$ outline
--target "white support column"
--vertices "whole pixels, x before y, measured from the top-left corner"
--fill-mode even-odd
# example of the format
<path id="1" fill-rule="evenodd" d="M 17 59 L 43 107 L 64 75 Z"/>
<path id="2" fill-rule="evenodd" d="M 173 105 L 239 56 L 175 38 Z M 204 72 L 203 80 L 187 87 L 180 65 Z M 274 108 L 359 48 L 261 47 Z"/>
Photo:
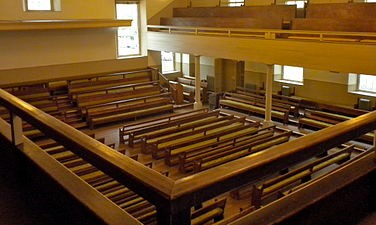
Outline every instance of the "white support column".
<path id="1" fill-rule="evenodd" d="M 274 65 L 267 64 L 266 84 L 265 101 L 265 119 L 264 124 L 267 125 L 273 124 L 271 115 L 272 107 L 272 93 L 273 79 L 274 69 Z"/>
<path id="2" fill-rule="evenodd" d="M 201 84 L 200 67 L 200 56 L 195 56 L 195 96 L 194 109 L 198 109 L 202 108 L 201 95 Z"/>
<path id="3" fill-rule="evenodd" d="M 14 145 L 18 147 L 22 147 L 23 143 L 23 133 L 22 124 L 22 120 L 20 117 L 13 113 L 11 113 L 11 126 L 12 142 Z"/>

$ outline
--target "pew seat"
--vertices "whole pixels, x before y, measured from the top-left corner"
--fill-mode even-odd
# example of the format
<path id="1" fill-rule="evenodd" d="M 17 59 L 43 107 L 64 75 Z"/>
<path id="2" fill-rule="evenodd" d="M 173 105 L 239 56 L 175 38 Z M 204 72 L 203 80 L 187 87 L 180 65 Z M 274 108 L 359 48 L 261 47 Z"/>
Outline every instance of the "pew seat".
<path id="1" fill-rule="evenodd" d="M 93 129 L 95 125 L 103 124 L 118 121 L 129 119 L 134 119 L 145 116 L 159 113 L 168 112 L 172 112 L 173 110 L 173 105 L 171 104 L 166 104 L 168 105 L 163 105 L 155 107 L 142 109 L 127 112 L 112 114 L 114 115 L 109 115 L 94 117 L 90 117 L 88 121 L 89 125 L 90 128 Z"/>
<path id="2" fill-rule="evenodd" d="M 221 99 L 220 102 L 221 107 L 229 107 L 231 108 L 243 110 L 249 112 L 260 115 L 265 115 L 265 108 L 248 104 L 242 102 L 226 99 Z M 285 123 L 287 123 L 288 122 L 289 112 L 288 110 L 284 111 L 285 112 L 280 111 L 272 110 L 272 117 L 280 119 Z"/>
<path id="3" fill-rule="evenodd" d="M 270 197 L 273 195 L 277 194 L 277 197 L 283 196 L 283 191 L 291 185 L 299 181 L 302 183 L 306 182 L 310 180 L 312 175 L 317 172 L 334 164 L 339 164 L 350 159 L 351 152 L 355 146 L 351 145 L 332 154 L 327 156 L 308 163 L 298 168 L 294 169 L 287 173 L 265 181 L 260 185 L 254 185 L 252 189 L 252 198 L 251 205 L 257 208 L 260 208 L 263 200 Z"/>

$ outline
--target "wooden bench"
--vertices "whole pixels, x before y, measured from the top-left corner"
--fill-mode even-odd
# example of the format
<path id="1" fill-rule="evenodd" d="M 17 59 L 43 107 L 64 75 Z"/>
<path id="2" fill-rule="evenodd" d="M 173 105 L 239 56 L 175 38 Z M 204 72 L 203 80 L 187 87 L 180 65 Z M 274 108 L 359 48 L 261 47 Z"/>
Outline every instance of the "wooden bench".
<path id="1" fill-rule="evenodd" d="M 226 98 L 220 100 L 220 105 L 222 108 L 225 107 L 241 110 L 255 114 L 261 115 L 265 115 L 265 108 L 260 106 L 250 104 L 250 102 L 240 99 L 225 97 Z M 291 111 L 281 109 L 281 111 L 273 110 L 272 111 L 272 117 L 279 119 L 280 119 L 286 124 L 288 123 L 289 113 Z"/>
<path id="2" fill-rule="evenodd" d="M 159 82 L 157 81 L 151 81 L 149 82 L 145 82 L 132 84 L 120 85 L 113 86 L 109 87 L 99 88 L 94 90 L 90 90 L 79 92 L 73 93 L 71 96 L 72 101 L 77 102 L 75 101 L 80 101 L 76 99 L 85 99 L 85 97 L 92 97 L 110 94 L 120 93 L 130 91 L 134 91 L 143 88 L 148 87 L 159 86 Z"/>
<path id="3" fill-rule="evenodd" d="M 146 133 L 141 137 L 142 149 L 145 153 L 146 152 L 148 145 L 154 145 L 165 141 L 174 140 L 174 138 L 178 138 L 187 135 L 199 132 L 205 130 L 214 129 L 212 128 L 223 126 L 221 125 L 234 123 L 234 121 L 230 121 L 235 117 L 229 116 L 219 117 L 219 114 L 210 114 L 205 117 L 196 119 L 196 120 L 183 121 L 183 123 L 173 124 L 174 125 L 167 124 L 166 126 L 162 126 L 161 129 L 153 131 Z M 240 121 L 241 119 L 237 119 Z"/>
<path id="4" fill-rule="evenodd" d="M 244 146 L 248 146 L 252 143 L 259 140 L 269 137 L 273 136 L 274 132 L 274 126 L 269 127 L 265 127 L 257 129 L 257 133 L 245 136 L 238 137 L 228 140 L 229 139 L 222 140 L 218 142 L 214 146 L 204 147 L 197 149 L 194 151 L 186 151 L 179 154 L 179 170 L 184 173 L 188 172 L 193 171 L 194 164 L 196 160 L 200 160 L 202 158 L 208 157 L 231 150 L 236 148 L 240 148 Z"/>
<path id="5" fill-rule="evenodd" d="M 249 145 L 233 149 L 227 152 L 222 152 L 218 154 L 214 154 L 204 158 L 203 157 L 199 159 L 194 162 L 193 170 L 195 173 L 214 167 L 250 154 L 264 150 L 275 145 L 283 143 L 288 141 L 292 133 L 291 131 L 289 132 L 285 132 L 272 137 L 267 137 L 260 140 L 256 140 Z"/>
<path id="6" fill-rule="evenodd" d="M 254 184 L 252 191 L 252 198 L 251 205 L 257 208 L 260 208 L 263 200 L 277 194 L 277 198 L 283 196 L 283 192 L 288 188 L 295 183 L 300 181 L 301 183 L 306 182 L 310 180 L 312 175 L 317 172 L 327 167 L 336 163 L 338 164 L 350 159 L 351 152 L 354 146 L 349 146 L 337 152 L 304 165 L 287 173 L 263 182 L 261 185 L 255 186 Z"/>
<path id="7" fill-rule="evenodd" d="M 89 96 L 81 97 L 76 99 L 77 105 L 79 107 L 85 107 L 95 105 L 97 105 L 110 102 L 118 101 L 140 97 L 155 95 L 156 95 L 162 92 L 161 88 L 157 86 L 152 86 L 154 87 L 148 87 L 142 88 L 135 90 L 131 90 L 118 93 L 100 94 L 101 95 Z"/>
<path id="8" fill-rule="evenodd" d="M 201 225 L 208 224 L 209 221 L 217 222 L 223 219 L 224 217 L 224 211 L 226 204 L 227 199 L 225 198 L 219 198 L 221 199 L 216 199 L 212 202 L 199 209 L 196 210 L 191 213 L 191 225 Z"/>
<path id="9" fill-rule="evenodd" d="M 133 147 L 135 141 L 140 140 L 144 136 L 151 132 L 154 132 L 166 128 L 173 126 L 179 126 L 185 122 L 190 122 L 194 120 L 213 115 L 219 115 L 219 111 L 215 111 L 208 113 L 207 107 L 202 109 L 189 111 L 187 112 L 174 114 L 172 115 L 158 117 L 157 119 L 148 120 L 144 122 L 140 123 L 136 123 L 125 126 L 119 129 L 119 137 L 120 143 L 126 144 L 125 143 L 127 140 L 129 146 Z M 128 135 L 128 139 L 124 138 Z"/>
<path id="10" fill-rule="evenodd" d="M 151 79 L 150 75 L 146 75 L 144 76 L 127 78 L 115 79 L 103 80 L 84 82 L 80 83 L 76 83 L 68 85 L 68 92 L 70 96 L 71 96 L 77 93 L 94 90 L 104 88 L 116 86 L 121 85 L 140 83 L 151 81 Z"/>
<path id="11" fill-rule="evenodd" d="M 352 118 L 354 117 L 351 117 L 322 111 L 314 110 L 306 110 L 304 116 L 304 117 L 299 118 L 298 125 L 299 128 L 304 128 L 302 127 L 307 126 L 311 128 L 322 129 L 336 124 Z M 372 133 L 368 133 L 359 137 L 358 139 L 369 143 L 372 143 L 374 138 L 374 134 Z"/>
<path id="12" fill-rule="evenodd" d="M 192 144 L 199 145 L 204 145 L 210 142 L 215 143 L 220 136 L 235 132 L 244 129 L 246 126 L 249 127 L 252 125 L 244 125 L 244 121 L 238 121 L 229 124 L 225 126 L 214 127 L 210 127 L 206 129 L 196 130 L 174 137 L 170 137 L 157 142 L 149 146 L 151 150 L 153 158 L 158 159 L 166 156 L 166 149 L 172 150 L 181 147 L 186 147 L 190 146 L 193 147 Z"/>
<path id="13" fill-rule="evenodd" d="M 291 97 L 289 96 L 285 96 L 277 94 L 273 94 L 272 97 L 272 105 L 282 108 L 289 109 L 291 114 L 296 118 L 299 114 L 300 104 L 296 101 L 290 101 Z M 235 92 L 236 93 L 245 96 L 249 96 L 253 98 L 259 99 L 259 101 L 265 104 L 265 96 L 264 92 L 248 92 L 237 88 Z"/>
<path id="14" fill-rule="evenodd" d="M 258 131 L 257 126 L 260 124 L 256 123 L 254 124 L 250 124 L 243 127 L 238 128 L 234 128 L 232 132 L 221 131 L 221 133 L 214 135 L 208 135 L 199 142 L 193 142 L 185 144 L 175 144 L 166 148 L 165 153 L 165 162 L 168 166 L 172 166 L 180 163 L 180 159 L 179 158 L 181 154 L 191 154 L 195 152 L 201 152 L 206 149 L 217 146 L 222 145 L 227 142 L 235 143 L 241 140 L 254 134 Z"/>
<path id="15" fill-rule="evenodd" d="M 148 101 L 145 98 L 143 103 L 134 104 L 128 107 L 125 106 L 111 110 L 106 110 L 101 112 L 96 111 L 95 114 L 88 112 L 88 122 L 90 129 L 93 129 L 95 125 L 103 124 L 112 122 L 121 121 L 129 119 L 135 119 L 137 118 L 155 114 L 167 112 L 173 112 L 173 106 L 170 102 L 170 99 L 162 98 L 161 99 L 152 101 Z"/>
<path id="16" fill-rule="evenodd" d="M 139 97 L 115 101 L 94 105 L 85 106 L 80 108 L 80 112 L 83 119 L 89 119 L 87 118 L 91 115 L 106 113 L 109 113 L 123 110 L 132 106 L 154 101 L 162 99 L 167 99 L 171 101 L 171 94 L 169 93 L 158 93 L 158 94 Z"/>

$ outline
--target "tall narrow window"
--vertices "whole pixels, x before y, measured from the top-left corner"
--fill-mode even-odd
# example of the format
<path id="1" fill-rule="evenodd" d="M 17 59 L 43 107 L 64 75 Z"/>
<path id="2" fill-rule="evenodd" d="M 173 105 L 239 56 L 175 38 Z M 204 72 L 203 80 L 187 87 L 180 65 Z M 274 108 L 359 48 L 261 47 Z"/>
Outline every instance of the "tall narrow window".
<path id="1" fill-rule="evenodd" d="M 26 10 L 32 11 L 35 10 L 48 11 L 52 11 L 52 1 L 50 0 L 26 0 Z"/>
<path id="2" fill-rule="evenodd" d="M 174 53 L 172 52 L 168 52 L 162 51 L 161 54 L 162 69 L 162 73 L 166 72 L 170 72 L 175 70 Z"/>
<path id="3" fill-rule="evenodd" d="M 140 49 L 139 26 L 139 5 L 134 2 L 127 3 L 117 3 L 116 6 L 117 19 L 131 19 L 133 24 L 129 27 L 122 27 L 118 29 L 118 56 L 122 56 L 139 55 L 140 53 Z"/>

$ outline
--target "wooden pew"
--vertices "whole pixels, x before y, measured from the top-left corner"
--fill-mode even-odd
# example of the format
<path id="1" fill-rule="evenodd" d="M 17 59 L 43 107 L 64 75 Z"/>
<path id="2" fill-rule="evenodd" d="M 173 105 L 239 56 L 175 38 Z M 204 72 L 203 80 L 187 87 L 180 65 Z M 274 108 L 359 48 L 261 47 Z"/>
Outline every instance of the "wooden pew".
<path id="1" fill-rule="evenodd" d="M 282 19 L 280 18 L 268 19 L 268 20 L 256 18 L 242 18 L 220 17 L 171 17 L 169 18 L 163 17 L 159 20 L 161 25 L 174 26 L 178 26 L 201 27 L 216 27 L 220 28 L 227 27 L 236 28 L 259 29 L 282 29 Z M 264 38 L 264 35 L 259 36 Z"/>
<path id="2" fill-rule="evenodd" d="M 230 124 L 235 122 L 233 116 L 229 116 L 219 117 L 218 112 L 213 114 L 208 114 L 204 117 L 198 118 L 194 120 L 186 120 L 181 122 L 183 123 L 161 125 L 160 129 L 156 130 L 146 133 L 141 137 L 142 149 L 146 153 L 148 145 L 155 145 L 162 142 L 172 140 L 175 138 L 183 137 L 183 136 L 195 133 L 224 125 L 225 124 Z M 240 121 L 241 119 L 237 119 Z"/>
<path id="3" fill-rule="evenodd" d="M 129 91 L 133 91 L 146 87 L 160 86 L 158 81 L 149 81 L 151 82 L 146 82 L 131 84 L 121 85 L 117 85 L 109 87 L 99 88 L 94 90 L 90 90 L 79 92 L 73 93 L 71 96 L 72 101 L 76 102 L 77 100 L 78 99 L 88 97 L 93 97 L 102 95 L 120 93 Z"/>
<path id="4" fill-rule="evenodd" d="M 290 111 L 290 112 L 293 116 L 297 117 L 299 113 L 299 108 L 300 108 L 298 103 L 282 99 L 279 96 L 281 95 L 274 94 L 272 97 L 272 104 L 276 109 L 281 108 L 285 109 Z M 230 92 L 231 93 L 227 93 L 227 95 L 238 97 L 242 99 L 258 102 L 264 105 L 265 103 L 265 94 L 257 93 L 258 92 L 254 93 L 245 92 L 241 90 L 236 90 L 234 93 Z"/>
<path id="5" fill-rule="evenodd" d="M 154 86 L 152 87 L 148 87 L 142 88 L 135 90 L 131 90 L 118 93 L 101 94 L 93 96 L 89 96 L 81 97 L 76 99 L 77 105 L 79 107 L 85 107 L 95 105 L 97 105 L 110 102 L 118 101 L 140 97 L 160 94 L 162 90 L 159 86 Z"/>
<path id="6" fill-rule="evenodd" d="M 346 116 L 338 114 L 315 110 L 306 110 L 304 116 L 304 117 L 299 118 L 299 123 L 298 127 L 302 129 L 305 125 L 312 128 L 321 129 L 331 126 L 349 119 L 352 119 L 353 117 Z M 360 140 L 371 143 L 373 142 L 374 134 L 370 133 L 367 133 L 367 134 L 360 136 L 359 139 Z"/>
<path id="7" fill-rule="evenodd" d="M 170 99 L 171 95 L 170 93 L 158 93 L 158 94 L 139 97 L 115 101 L 94 105 L 85 106 L 80 108 L 80 111 L 83 119 L 88 119 L 90 115 L 93 115 L 105 113 L 109 113 L 123 110 L 128 108 L 131 106 L 158 100 L 163 99 L 167 99 L 171 101 Z"/>
<path id="8" fill-rule="evenodd" d="M 120 143 L 126 144 L 124 142 L 128 141 L 128 146 L 133 147 L 135 141 L 141 139 L 145 135 L 151 132 L 157 131 L 164 128 L 181 124 L 185 122 L 190 122 L 194 120 L 213 115 L 219 115 L 219 111 L 213 111 L 209 113 L 207 107 L 202 109 L 189 111 L 187 112 L 174 114 L 172 115 L 158 117 L 157 119 L 148 120 L 144 122 L 140 123 L 135 123 L 128 125 L 124 126 L 119 129 L 119 137 Z M 124 137 L 128 136 L 127 140 Z"/>
<path id="9" fill-rule="evenodd" d="M 289 132 L 285 132 L 272 137 L 267 137 L 260 140 L 256 140 L 247 146 L 243 146 L 238 148 L 232 149 L 228 152 L 223 152 L 219 154 L 213 155 L 203 158 L 198 159 L 194 163 L 193 169 L 195 173 L 211 168 L 216 166 L 245 156 L 266 149 L 275 145 L 283 143 L 288 141 L 292 133 L 291 131 Z"/>
<path id="10" fill-rule="evenodd" d="M 193 142 L 186 144 L 175 144 L 166 148 L 165 153 L 165 163 L 170 166 L 178 164 L 180 159 L 179 158 L 180 154 L 188 154 L 200 151 L 200 152 L 204 149 L 224 144 L 224 143 L 229 142 L 235 143 L 243 139 L 252 135 L 258 131 L 257 126 L 260 124 L 256 123 L 252 124 L 233 130 L 235 131 L 229 132 L 221 131 L 221 133 L 216 135 L 209 135 L 205 138 L 199 142 Z"/>
<path id="11" fill-rule="evenodd" d="M 236 137 L 230 140 L 222 140 L 218 142 L 213 146 L 205 147 L 198 149 L 194 151 L 186 151 L 179 154 L 179 170 L 184 173 L 188 172 L 193 171 L 194 164 L 196 160 L 200 160 L 202 158 L 213 156 L 219 153 L 219 154 L 225 152 L 229 151 L 236 148 L 240 148 L 245 146 L 249 146 L 252 143 L 256 141 L 270 137 L 274 135 L 274 126 L 270 127 L 266 127 L 258 129 L 257 133 L 245 136 L 240 137 Z"/>
<path id="12" fill-rule="evenodd" d="M 297 182 L 306 182 L 310 180 L 312 175 L 317 172 L 331 165 L 335 164 L 339 164 L 349 159 L 354 146 L 349 146 L 337 152 L 304 165 L 287 173 L 263 182 L 262 185 L 254 186 L 252 190 L 252 198 L 251 205 L 257 208 L 260 208 L 263 200 L 269 198 L 273 195 L 279 195 L 276 197 L 281 197 L 286 189 L 292 185 Z"/>
<path id="13" fill-rule="evenodd" d="M 219 101 L 221 108 L 225 107 L 229 107 L 235 109 L 247 111 L 247 112 L 260 115 L 265 115 L 265 108 L 260 105 L 256 105 L 256 103 L 254 102 L 249 101 L 241 99 L 231 97 L 227 96 L 223 96 L 225 97 Z M 289 115 L 291 110 L 287 110 L 279 108 L 276 108 L 272 109 L 272 117 L 279 119 L 281 119 L 286 125 L 288 122 Z"/>
<path id="14" fill-rule="evenodd" d="M 115 79 L 103 80 L 91 81 L 79 83 L 69 84 L 68 87 L 68 92 L 70 96 L 71 96 L 76 93 L 87 91 L 94 90 L 102 88 L 111 87 L 121 85 L 140 83 L 151 81 L 151 79 L 150 75 L 143 75 L 145 76 L 133 77 L 127 78 L 129 77 Z"/>
<path id="15" fill-rule="evenodd" d="M 166 150 L 172 150 L 177 148 L 184 147 L 192 146 L 192 144 L 199 145 L 204 145 L 209 143 L 207 142 L 211 142 L 215 143 L 220 136 L 236 132 L 243 129 L 248 128 L 252 130 L 255 129 L 252 124 L 248 125 L 244 125 L 244 121 L 238 121 L 225 126 L 215 127 L 210 127 L 206 129 L 196 130 L 174 137 L 167 138 L 157 142 L 149 146 L 152 152 L 152 156 L 156 159 L 158 159 L 166 156 Z"/>
<path id="16" fill-rule="evenodd" d="M 353 32 L 376 32 L 376 19 L 364 19 L 360 18 L 354 19 L 330 18 L 297 18 L 292 20 L 292 30 L 299 30 L 322 31 L 330 31 Z M 354 36 L 353 38 L 349 38 L 348 42 L 352 39 L 355 41 L 359 41 L 358 37 Z M 325 37 L 321 40 L 325 41 L 325 40 L 329 41 L 330 37 Z"/>
<path id="17" fill-rule="evenodd" d="M 272 19 L 280 19 L 289 20 L 295 17 L 296 11 L 296 7 L 291 5 L 267 5 L 263 6 L 255 6 L 233 7 L 202 7 L 180 8 L 173 8 L 173 17 L 221 17 L 244 18 Z"/>
<path id="18" fill-rule="evenodd" d="M 143 98 L 143 102 L 139 103 L 139 102 L 135 104 L 129 101 L 127 106 L 123 106 L 119 107 L 118 103 L 111 103 L 116 105 L 116 108 L 109 110 L 108 109 L 101 111 L 95 111 L 95 113 L 88 112 L 87 119 L 90 129 L 93 129 L 95 125 L 103 124 L 112 122 L 121 121 L 129 119 L 135 119 L 137 118 L 155 114 L 167 112 L 173 112 L 173 106 L 169 98 L 160 98 L 155 100 L 151 100 L 147 98 Z"/>
<path id="19" fill-rule="evenodd" d="M 212 202 L 199 209 L 192 212 L 191 217 L 191 225 L 201 225 L 206 224 L 211 221 L 216 222 L 221 221 L 224 217 L 224 211 L 226 204 L 227 199 L 225 198 L 219 198 L 221 199 L 216 199 Z"/>

